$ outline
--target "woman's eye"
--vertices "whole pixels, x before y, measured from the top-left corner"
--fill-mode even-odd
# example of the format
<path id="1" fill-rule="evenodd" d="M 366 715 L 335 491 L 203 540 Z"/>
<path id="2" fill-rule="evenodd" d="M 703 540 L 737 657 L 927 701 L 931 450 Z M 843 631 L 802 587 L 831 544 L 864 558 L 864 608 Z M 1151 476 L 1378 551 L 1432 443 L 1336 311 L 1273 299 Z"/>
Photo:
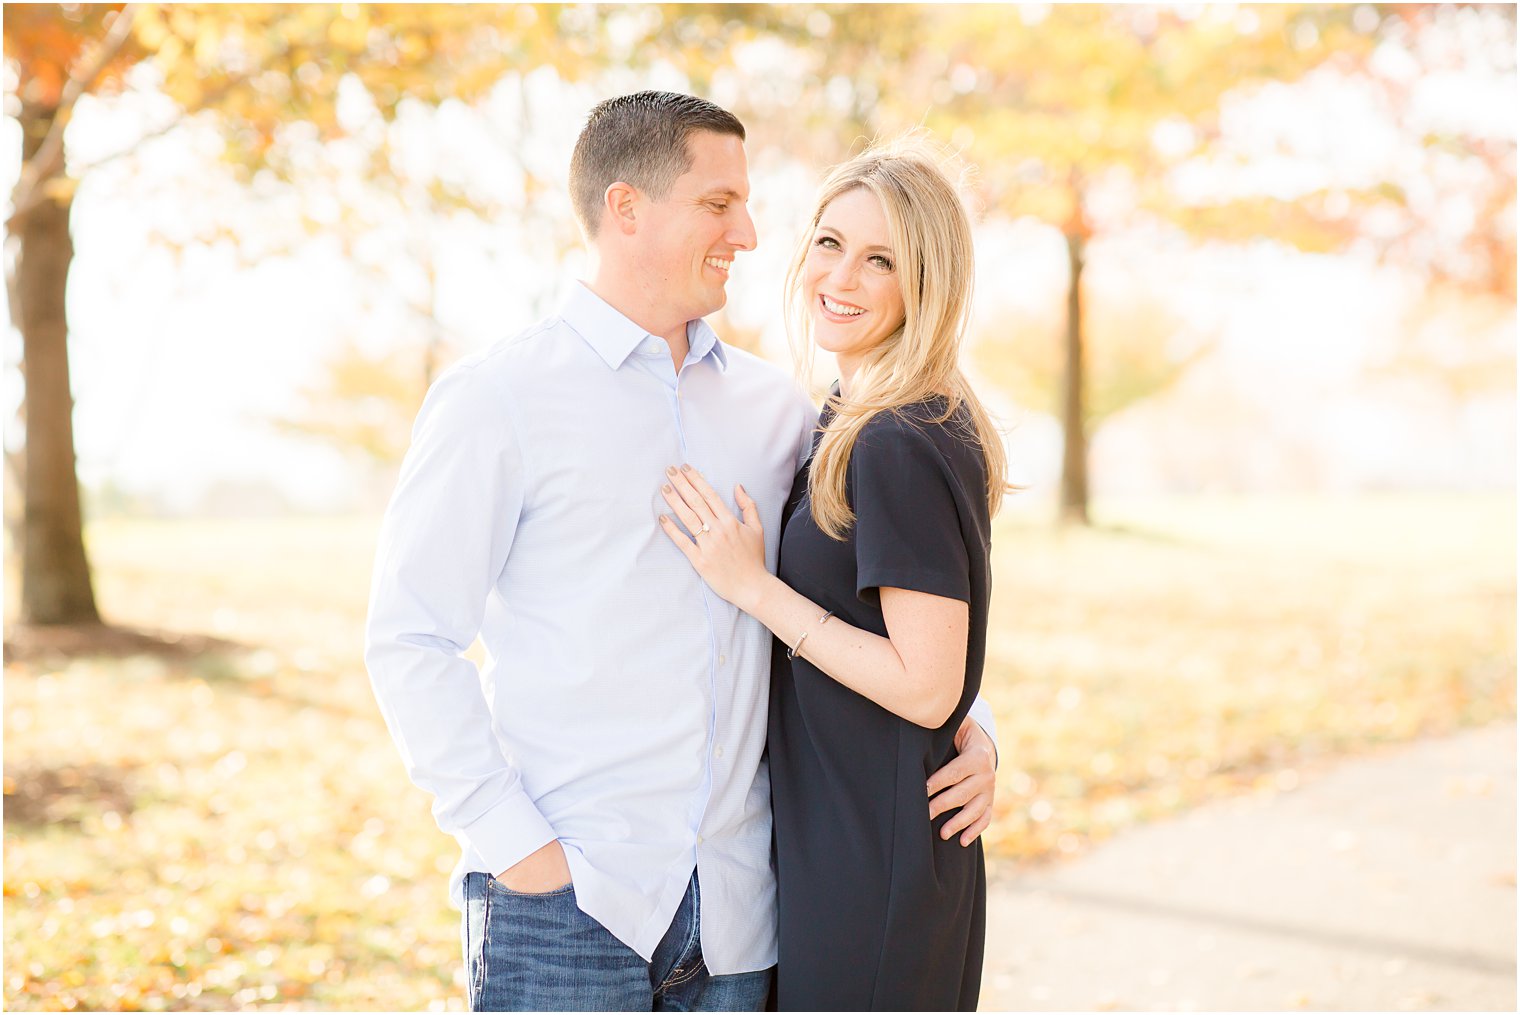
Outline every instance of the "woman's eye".
<path id="1" fill-rule="evenodd" d="M 874 255 L 869 260 L 872 265 L 879 270 L 885 272 L 889 272 L 893 270 L 895 266 L 889 258 L 881 255 Z"/>
<path id="2" fill-rule="evenodd" d="M 815 241 L 815 245 L 829 249 L 838 249 L 838 243 L 833 237 L 825 236 L 821 236 Z"/>

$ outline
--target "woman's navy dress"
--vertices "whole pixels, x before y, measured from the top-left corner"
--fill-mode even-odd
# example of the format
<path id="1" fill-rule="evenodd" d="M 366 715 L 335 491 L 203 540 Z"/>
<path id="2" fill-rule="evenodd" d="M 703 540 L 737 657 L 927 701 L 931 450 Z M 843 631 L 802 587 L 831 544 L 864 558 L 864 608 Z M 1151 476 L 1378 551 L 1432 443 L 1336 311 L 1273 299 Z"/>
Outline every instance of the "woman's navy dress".
<path id="1" fill-rule="evenodd" d="M 967 601 L 970 621 L 965 683 L 955 712 L 943 726 L 931 731 L 897 716 L 834 681 L 800 657 L 790 661 L 779 640 L 774 648 L 768 747 L 775 817 L 780 929 L 777 999 L 780 1010 L 975 1010 L 983 956 L 986 883 L 980 839 L 970 847 L 939 839 L 938 829 L 949 816 L 929 822 L 926 779 L 955 755 L 954 735 L 979 689 L 984 658 L 989 588 L 989 519 L 985 466 L 964 406 L 943 423 L 928 422 L 944 410 L 944 401 L 936 399 L 873 417 L 859 438 L 849 461 L 847 493 L 857 521 L 845 542 L 831 540 L 812 521 L 807 485 L 812 458 L 798 475 L 784 516 L 778 574 L 787 584 L 852 626 L 886 636 L 878 589 L 884 585 Z"/>

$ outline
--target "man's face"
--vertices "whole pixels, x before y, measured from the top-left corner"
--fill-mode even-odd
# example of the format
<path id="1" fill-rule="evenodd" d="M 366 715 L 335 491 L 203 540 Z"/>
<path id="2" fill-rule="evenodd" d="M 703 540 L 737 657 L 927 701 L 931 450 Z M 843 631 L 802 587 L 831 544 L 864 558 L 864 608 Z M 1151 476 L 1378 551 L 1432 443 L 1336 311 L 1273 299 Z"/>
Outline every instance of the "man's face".
<path id="1" fill-rule="evenodd" d="M 648 201 L 639 230 L 643 258 L 661 306 L 689 321 L 720 310 L 726 302 L 726 285 L 736 251 L 753 249 L 757 240 L 746 205 L 750 190 L 743 142 L 735 136 L 699 130 L 686 141 L 692 167 L 677 179 L 664 201 Z"/>

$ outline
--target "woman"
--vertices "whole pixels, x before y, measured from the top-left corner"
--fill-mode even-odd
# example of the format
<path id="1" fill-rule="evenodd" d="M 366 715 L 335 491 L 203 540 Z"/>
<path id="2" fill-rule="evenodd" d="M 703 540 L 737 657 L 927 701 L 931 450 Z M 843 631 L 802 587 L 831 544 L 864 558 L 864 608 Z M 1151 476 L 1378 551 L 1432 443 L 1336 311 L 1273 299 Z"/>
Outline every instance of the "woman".
<path id="1" fill-rule="evenodd" d="M 809 231 L 787 277 L 794 344 L 835 354 L 840 379 L 821 416 L 811 457 L 797 480 L 783 519 L 778 575 L 766 573 L 758 512 L 742 486 L 735 491 L 739 520 L 697 472 L 673 468 L 662 490 L 674 513 L 660 524 L 717 593 L 760 620 L 775 634 L 769 740 L 780 903 L 779 1006 L 784 1010 L 975 1009 L 979 990 L 985 910 L 985 880 L 980 841 L 970 848 L 942 840 L 926 820 L 925 778 L 955 754 L 954 735 L 980 686 L 987 624 L 989 525 L 1004 492 L 1005 461 L 999 436 L 956 365 L 970 307 L 973 256 L 970 223 L 953 185 L 923 143 L 908 141 L 868 151 L 836 169 L 824 184 Z"/>

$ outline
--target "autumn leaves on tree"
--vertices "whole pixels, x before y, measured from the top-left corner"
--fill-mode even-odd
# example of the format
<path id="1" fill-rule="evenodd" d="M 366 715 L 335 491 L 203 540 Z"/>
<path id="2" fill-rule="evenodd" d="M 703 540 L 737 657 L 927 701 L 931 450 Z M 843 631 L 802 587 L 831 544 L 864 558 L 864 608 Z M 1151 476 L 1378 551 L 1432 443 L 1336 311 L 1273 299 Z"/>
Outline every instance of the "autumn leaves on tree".
<path id="1" fill-rule="evenodd" d="M 1515 145 L 1452 130 L 1434 137 L 1400 105 L 1401 80 L 1380 70 L 1372 56 L 1385 44 L 1435 68 L 1454 58 L 1438 40 L 1469 30 L 1487 33 L 1513 62 L 1514 8 L 1342 5 L 1204 6 L 1197 10 L 1145 6 L 713 5 L 133 5 L 7 6 L 4 24 L 5 59 L 14 84 L 9 112 L 22 126 L 23 167 L 7 223 L 9 296 L 24 349 L 25 433 L 21 619 L 43 625 L 97 620 L 84 546 L 71 417 L 67 307 L 72 196 L 92 169 L 69 157 L 66 127 L 77 98 L 131 88 L 161 91 L 187 116 L 216 127 L 230 169 L 246 178 L 259 171 L 298 190 L 324 185 L 311 175 L 312 151 L 347 135 L 339 111 L 339 90 L 356 88 L 387 125 L 409 104 L 480 103 L 504 82 L 549 70 L 561 82 L 590 82 L 606 92 L 641 87 L 651 66 L 684 76 L 689 88 L 728 102 L 764 144 L 816 168 L 845 156 L 858 139 L 923 124 L 980 168 L 976 188 L 988 219 L 1034 219 L 1059 231 L 1066 248 L 1066 294 L 1059 307 L 1058 346 L 1024 357 L 1020 369 L 985 371 L 1027 403 L 1045 400 L 1066 434 L 1060 501 L 1063 519 L 1088 520 L 1087 443 L 1104 416 L 1167 387 L 1205 350 L 1207 342 L 1169 343 L 1160 331 L 1104 325 L 1084 281 L 1094 243 L 1143 221 L 1165 223 L 1197 241 L 1275 240 L 1304 250 L 1332 252 L 1356 243 L 1412 265 L 1430 280 L 1514 302 Z M 1270 83 L 1290 84 L 1316 73 L 1375 82 L 1395 123 L 1429 153 L 1433 179 L 1477 181 L 1482 206 L 1455 238 L 1441 200 L 1384 178 L 1290 195 L 1247 194 L 1203 201 L 1172 185 L 1179 165 L 1239 157 L 1220 148 L 1222 112 L 1230 98 Z M 340 417 L 356 380 L 406 402 L 436 365 L 442 334 L 430 326 L 425 350 L 381 362 L 345 352 L 330 392 L 315 392 L 313 418 L 285 421 L 296 429 L 362 442 L 384 457 L 397 441 L 390 421 L 349 425 Z M 481 203 L 435 179 L 403 179 L 391 146 L 373 149 L 371 180 L 406 216 L 518 216 L 523 210 Z M 1007 339 L 989 335 L 978 343 L 993 361 L 1014 355 Z M 524 206 L 543 183 L 524 163 Z M 374 373 L 411 372 L 399 386 Z M 434 318 L 433 302 L 422 297 L 418 313 Z"/>

